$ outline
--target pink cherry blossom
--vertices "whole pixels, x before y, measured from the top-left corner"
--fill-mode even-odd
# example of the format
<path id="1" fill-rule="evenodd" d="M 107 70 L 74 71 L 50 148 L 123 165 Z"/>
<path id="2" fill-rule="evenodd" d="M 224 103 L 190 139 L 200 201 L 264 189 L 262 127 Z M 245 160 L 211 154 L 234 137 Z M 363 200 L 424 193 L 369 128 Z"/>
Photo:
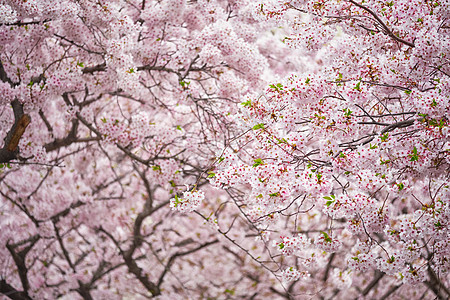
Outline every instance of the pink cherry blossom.
<path id="1" fill-rule="evenodd" d="M 449 299 L 450 145 L 450 22 L 449 1 L 397 0 L 393 1 L 351 0 L 280 1 L 222 0 L 110 0 L 0 1 L 0 295 L 7 299 Z"/>

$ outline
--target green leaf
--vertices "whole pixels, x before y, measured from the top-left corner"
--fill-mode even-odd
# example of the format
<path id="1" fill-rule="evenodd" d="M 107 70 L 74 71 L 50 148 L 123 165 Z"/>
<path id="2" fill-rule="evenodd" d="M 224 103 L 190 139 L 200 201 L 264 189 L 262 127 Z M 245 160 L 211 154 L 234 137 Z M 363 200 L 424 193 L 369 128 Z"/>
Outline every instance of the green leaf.
<path id="1" fill-rule="evenodd" d="M 283 85 L 280 83 L 275 84 L 277 85 L 271 84 L 270 83 L 269 87 L 277 91 L 279 91 L 283 90 Z"/>
<path id="2" fill-rule="evenodd" d="M 380 164 L 383 165 L 387 164 L 391 162 L 390 160 L 384 160 L 380 159 Z"/>
<path id="3" fill-rule="evenodd" d="M 178 197 L 178 195 L 176 195 L 174 196 L 175 202 L 175 207 L 179 206 L 177 205 L 180 204 L 183 200 L 183 199 Z"/>
<path id="4" fill-rule="evenodd" d="M 261 158 L 256 159 L 254 160 L 255 164 L 254 162 L 253 167 L 256 167 L 263 164 L 263 162 Z"/>
<path id="5" fill-rule="evenodd" d="M 176 129 L 181 131 L 182 129 L 182 128 L 179 124 L 178 126 L 177 124 Z"/>
<path id="6" fill-rule="evenodd" d="M 332 241 L 332 240 L 326 232 L 322 231 L 319 232 L 322 234 L 323 234 L 324 238 L 325 241 L 331 243 Z"/>
<path id="7" fill-rule="evenodd" d="M 251 100 L 247 100 L 249 101 L 242 102 L 241 105 L 243 105 L 245 107 L 250 107 L 252 103 L 251 104 Z"/>
<path id="8" fill-rule="evenodd" d="M 230 290 L 231 289 L 227 289 L 226 288 L 225 293 L 231 294 L 229 295 L 234 295 L 235 294 L 235 290 L 234 289 Z"/>
<path id="9" fill-rule="evenodd" d="M 209 172 L 207 178 L 211 178 L 215 177 L 215 173 L 211 172 Z"/>
<path id="10" fill-rule="evenodd" d="M 253 127 L 253 130 L 264 129 L 264 125 L 265 124 L 261 123 L 259 124 L 258 124 Z"/>
<path id="11" fill-rule="evenodd" d="M 329 207 L 333 202 L 334 204 L 335 200 L 331 200 L 326 202 L 326 206 Z"/>
<path id="12" fill-rule="evenodd" d="M 413 154 L 408 155 L 410 156 L 410 161 L 418 161 L 419 158 L 417 149 L 414 145 L 413 152 L 412 150 Z"/>
<path id="13" fill-rule="evenodd" d="M 183 88 L 187 88 L 189 86 L 190 82 L 185 81 L 181 81 L 179 82 L 182 87 Z"/>
<path id="14" fill-rule="evenodd" d="M 360 84 L 362 83 L 360 82 L 359 81 L 353 89 L 360 91 L 361 91 Z"/>

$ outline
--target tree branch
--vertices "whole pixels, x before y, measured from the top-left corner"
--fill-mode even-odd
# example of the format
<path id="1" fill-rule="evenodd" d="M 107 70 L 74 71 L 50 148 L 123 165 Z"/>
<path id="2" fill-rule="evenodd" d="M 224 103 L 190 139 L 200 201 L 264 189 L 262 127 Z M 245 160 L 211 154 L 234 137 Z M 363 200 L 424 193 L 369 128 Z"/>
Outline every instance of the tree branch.
<path id="1" fill-rule="evenodd" d="M 444 284 L 437 276 L 435 272 L 433 271 L 431 267 L 428 267 L 429 280 L 425 282 L 429 289 L 431 289 L 436 296 L 436 298 L 440 300 L 449 299 L 450 297 L 450 291 Z"/>
<path id="2" fill-rule="evenodd" d="M 28 272 L 25 261 L 26 256 L 32 248 L 36 242 L 40 239 L 40 235 L 34 235 L 26 240 L 15 244 L 11 244 L 7 243 L 6 247 L 10 253 L 16 265 L 18 272 L 24 291 L 22 292 L 24 296 L 28 297 L 28 291 L 30 287 L 27 274 Z M 30 244 L 22 250 L 16 253 L 16 248 L 28 243 Z M 29 299 L 27 298 L 21 298 L 24 299 Z"/>
<path id="3" fill-rule="evenodd" d="M 157 286 L 160 288 L 165 276 L 170 269 L 176 258 L 179 257 L 191 254 L 213 244 L 218 243 L 218 239 L 202 244 L 199 246 L 193 249 L 182 252 L 178 252 L 172 255 L 169 259 L 166 265 L 164 270 L 160 276 Z"/>
<path id="4" fill-rule="evenodd" d="M 4 279 L 0 279 L 0 293 L 1 293 L 6 296 L 13 300 L 31 300 L 32 298 L 28 296 L 28 294 L 24 292 L 16 290 L 13 286 L 9 285 Z"/>
<path id="5" fill-rule="evenodd" d="M 360 4 L 352 0 L 347 0 L 347 1 L 364 10 L 374 17 L 377 22 L 381 25 L 387 35 L 393 38 L 393 39 L 410 47 L 414 47 L 416 46 L 412 43 L 402 39 L 396 36 L 387 26 L 378 16 L 377 14 L 367 7 Z"/>
<path id="6" fill-rule="evenodd" d="M 13 125 L 7 134 L 4 140 L 4 146 L 0 150 L 0 163 L 4 163 L 8 162 L 17 158 L 18 152 L 18 146 L 19 142 L 27 127 L 31 123 L 31 118 L 28 114 L 24 114 L 23 108 L 23 104 L 18 101 L 18 99 L 14 99 L 11 103 L 13 110 L 15 120 Z M 7 75 L 4 69 L 2 62 L 0 60 L 0 80 L 4 82 L 9 83 L 12 88 L 18 84 L 13 82 Z"/>

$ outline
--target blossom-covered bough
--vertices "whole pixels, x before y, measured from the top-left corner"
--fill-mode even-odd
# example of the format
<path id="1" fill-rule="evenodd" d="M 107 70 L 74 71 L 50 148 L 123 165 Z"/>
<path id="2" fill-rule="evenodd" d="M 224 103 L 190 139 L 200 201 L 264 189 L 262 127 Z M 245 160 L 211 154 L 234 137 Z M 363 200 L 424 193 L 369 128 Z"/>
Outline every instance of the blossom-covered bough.
<path id="1" fill-rule="evenodd" d="M 13 299 L 110 299 L 159 297 L 166 299 L 326 299 L 449 298 L 450 142 L 449 134 L 450 87 L 450 6 L 446 1 L 268 1 L 170 0 L 164 1 L 33 0 L 0 2 L 0 148 L 0 294 Z"/>
<path id="2" fill-rule="evenodd" d="M 420 299 L 430 297 L 445 299 L 449 297 L 448 280 L 450 173 L 450 149 L 449 128 L 450 100 L 449 3 L 439 1 L 350 1 L 277 1 L 261 4 L 259 13 L 285 27 L 285 43 L 310 55 L 315 62 L 311 67 L 272 83 L 263 95 L 247 97 L 236 120 L 249 129 L 245 136 L 230 145 L 231 150 L 218 165 L 212 183 L 217 187 L 228 186 L 230 194 L 250 223 L 265 236 L 270 233 L 276 234 L 274 244 L 280 255 L 293 258 L 280 260 L 272 253 L 271 257 L 288 268 L 282 272 L 284 280 L 292 282 L 288 291 L 297 296 L 316 295 L 345 298 L 361 296 L 384 299 L 398 295 Z"/>

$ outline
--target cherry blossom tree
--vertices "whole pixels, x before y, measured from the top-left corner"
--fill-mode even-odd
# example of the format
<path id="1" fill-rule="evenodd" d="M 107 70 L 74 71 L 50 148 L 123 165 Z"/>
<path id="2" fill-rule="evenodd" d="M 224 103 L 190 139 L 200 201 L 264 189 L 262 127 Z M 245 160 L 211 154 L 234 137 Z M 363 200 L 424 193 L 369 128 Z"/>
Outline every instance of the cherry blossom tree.
<path id="1" fill-rule="evenodd" d="M 10 299 L 110 299 L 158 297 L 162 299 L 326 299 L 409 297 L 413 299 L 449 298 L 449 269 L 450 167 L 449 111 L 450 105 L 449 29 L 450 4 L 445 1 L 269 1 L 175 0 L 159 1 L 30 0 L 24 1 L 0 1 L 0 87 L 1 93 L 0 168 L 0 293 Z"/>
<path id="2" fill-rule="evenodd" d="M 218 165 L 212 183 L 217 187 L 224 186 L 247 220 L 263 236 L 271 234 L 269 239 L 278 252 L 270 256 L 277 262 L 289 293 L 300 298 L 312 295 L 323 297 L 385 299 L 396 296 L 417 299 L 431 298 L 446 299 L 450 296 L 448 271 L 450 182 L 449 177 L 450 150 L 449 129 L 450 102 L 449 33 L 449 3 L 437 1 L 348 1 L 276 1 L 260 4 L 260 13 L 285 29 L 284 43 L 311 57 L 310 67 L 273 82 L 263 94 L 247 96 L 235 121 L 249 130 L 239 139 L 229 145 L 229 150 Z"/>

